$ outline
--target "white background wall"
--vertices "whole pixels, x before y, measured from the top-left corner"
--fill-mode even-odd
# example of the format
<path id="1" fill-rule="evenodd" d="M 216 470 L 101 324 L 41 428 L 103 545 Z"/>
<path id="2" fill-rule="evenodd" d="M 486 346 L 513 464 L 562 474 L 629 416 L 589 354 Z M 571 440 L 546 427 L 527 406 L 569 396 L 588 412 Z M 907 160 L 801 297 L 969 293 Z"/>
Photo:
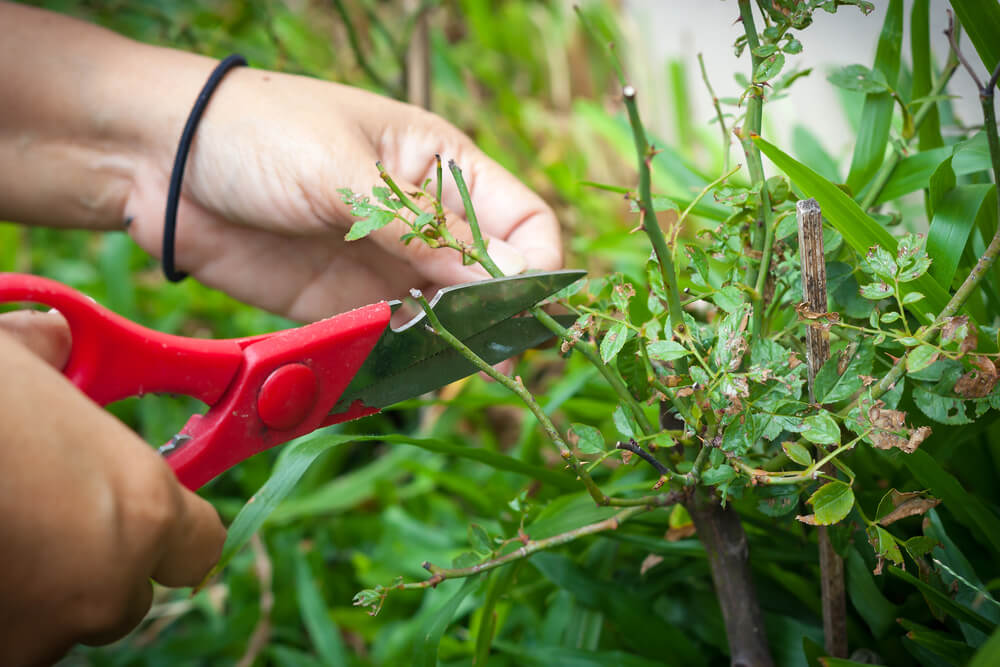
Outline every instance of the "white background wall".
<path id="1" fill-rule="evenodd" d="M 666 62 L 677 57 L 686 63 L 686 74 L 693 99 L 693 126 L 703 125 L 714 116 L 710 98 L 704 88 L 695 55 L 703 53 L 711 82 L 718 97 L 736 97 L 740 91 L 731 74 L 737 70 L 749 75 L 749 52 L 737 60 L 732 45 L 742 30 L 736 0 L 625 0 L 624 4 L 639 50 L 630 53 L 633 64 L 647 57 L 656 67 L 629 67 L 630 73 L 636 81 L 650 124 L 658 134 L 672 141 L 676 126 L 670 105 L 655 102 L 668 99 Z M 817 10 L 812 26 L 796 34 L 805 47 L 800 54 L 787 57 L 785 71 L 794 66 L 801 68 L 816 67 L 811 75 L 795 82 L 790 96 L 765 107 L 764 135 L 785 143 L 794 123 L 806 124 L 834 155 L 849 162 L 849 129 L 832 86 L 825 80 L 831 66 L 859 63 L 871 67 L 888 0 L 873 0 L 877 10 L 865 17 L 856 7 L 841 7 L 835 15 Z M 963 97 L 955 102 L 958 116 L 968 124 L 977 125 L 982 123 L 977 91 L 968 74 L 961 68 L 953 77 L 950 91 Z M 943 31 L 947 25 L 947 0 L 931 0 L 930 14 L 932 50 L 939 65 L 946 61 L 948 45 Z M 904 40 L 902 46 L 903 62 L 910 62 L 909 29 L 912 0 L 904 1 Z M 968 39 L 962 39 L 963 50 L 970 62 L 979 63 L 978 56 Z"/>

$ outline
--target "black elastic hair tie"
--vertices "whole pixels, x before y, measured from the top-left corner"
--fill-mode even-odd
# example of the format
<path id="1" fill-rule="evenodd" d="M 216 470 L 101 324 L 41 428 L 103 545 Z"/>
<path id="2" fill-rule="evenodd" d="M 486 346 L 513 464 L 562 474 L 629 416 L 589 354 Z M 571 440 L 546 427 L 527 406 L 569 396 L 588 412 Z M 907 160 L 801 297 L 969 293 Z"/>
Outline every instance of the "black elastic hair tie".
<path id="1" fill-rule="evenodd" d="M 241 54 L 232 54 L 220 62 L 212 72 L 200 93 L 189 115 L 180 140 L 174 162 L 167 197 L 165 219 L 163 232 L 162 265 L 165 276 L 171 282 L 178 282 L 184 279 L 188 274 L 176 270 L 174 262 L 175 254 L 174 250 L 176 231 L 176 217 L 181 191 L 183 174 L 191 144 L 198 124 L 212 94 L 227 72 L 235 67 L 248 65 L 246 60 Z"/>

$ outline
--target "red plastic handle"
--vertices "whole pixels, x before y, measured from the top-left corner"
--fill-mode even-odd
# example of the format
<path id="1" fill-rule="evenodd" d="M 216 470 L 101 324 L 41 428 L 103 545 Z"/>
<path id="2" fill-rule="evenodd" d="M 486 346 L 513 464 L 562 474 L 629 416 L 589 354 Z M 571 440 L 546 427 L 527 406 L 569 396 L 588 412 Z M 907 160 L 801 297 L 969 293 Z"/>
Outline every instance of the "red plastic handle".
<path id="1" fill-rule="evenodd" d="M 60 312 L 68 322 L 72 336 L 72 351 L 63 373 L 82 391 L 101 406 L 131 396 L 157 392 L 190 395 L 210 405 L 215 404 L 229 385 L 243 361 L 241 341 L 193 339 L 166 334 L 145 328 L 110 311 L 82 293 L 55 281 L 32 275 L 0 273 L 0 303 L 29 302 L 51 306 Z"/>
<path id="2" fill-rule="evenodd" d="M 278 332 L 248 346 L 244 351 L 246 362 L 223 397 L 204 415 L 194 415 L 176 439 L 164 448 L 170 463 L 183 485 L 195 490 L 219 474 L 254 454 L 316 430 L 328 422 L 328 415 L 375 345 L 390 321 L 391 309 L 387 303 L 380 302 L 299 328 Z M 376 411 L 359 407 L 354 418 Z"/>
<path id="3" fill-rule="evenodd" d="M 72 350 L 63 374 L 100 405 L 131 396 L 159 392 L 194 396 L 211 406 L 206 414 L 192 416 L 179 435 L 161 449 L 181 482 L 193 490 L 250 456 L 326 425 L 371 414 L 377 410 L 358 404 L 344 414 L 331 417 L 330 412 L 391 321 L 391 307 L 383 301 L 306 326 L 248 338 L 221 340 L 192 339 L 160 333 L 143 327 L 104 308 L 85 295 L 55 281 L 31 275 L 0 273 L 0 303 L 24 301 L 52 306 L 66 318 L 72 332 Z"/>

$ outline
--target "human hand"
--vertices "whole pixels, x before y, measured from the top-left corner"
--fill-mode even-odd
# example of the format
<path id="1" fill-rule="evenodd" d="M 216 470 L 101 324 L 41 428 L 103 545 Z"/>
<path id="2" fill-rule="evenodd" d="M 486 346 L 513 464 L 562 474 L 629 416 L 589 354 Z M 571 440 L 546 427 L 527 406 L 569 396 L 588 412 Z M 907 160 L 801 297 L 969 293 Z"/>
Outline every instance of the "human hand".
<path id="1" fill-rule="evenodd" d="M 0 490 L 0 591 L 0 665 L 47 664 L 55 661 L 75 643 L 102 644 L 116 640 L 136 626 L 147 612 L 152 598 L 151 578 L 167 586 L 197 585 L 219 557 L 226 533 L 215 511 L 207 502 L 180 486 L 164 460 L 130 430 L 84 396 L 47 362 L 63 363 L 69 352 L 65 326 L 59 315 L 0 315 L 0 376 L 8 380 L 0 384 L 4 434 L 0 442 L 0 467 L 4 475 Z M 45 358 L 37 356 L 17 341 L 31 339 Z"/>
<path id="2" fill-rule="evenodd" d="M 179 211 L 176 249 L 177 267 L 239 299 L 299 320 L 313 320 L 384 298 L 401 296 L 414 286 L 429 292 L 446 285 L 489 277 L 478 267 L 463 266 L 456 251 L 431 249 L 420 243 L 401 244 L 404 225 L 397 221 L 361 241 L 347 242 L 342 238 L 354 221 L 337 190 L 344 187 L 367 196 L 381 181 L 375 164 L 378 159 L 405 191 L 413 191 L 435 172 L 435 153 L 457 162 L 463 169 L 493 259 L 507 273 L 560 267 L 562 259 L 558 224 L 552 211 L 540 198 L 475 147 L 471 140 L 443 119 L 420 109 L 354 88 L 302 77 L 241 68 L 231 71 L 215 93 L 198 128 L 189 159 Z M 214 62 L 173 51 L 156 50 L 162 70 L 174 72 L 155 93 L 157 112 L 137 112 L 120 122 L 136 124 L 147 144 L 134 172 L 134 185 L 125 207 L 133 238 L 155 256 L 160 254 L 166 191 L 177 139 L 191 104 Z M 457 190 L 449 177 L 443 193 L 450 229 L 459 239 L 472 240 Z"/>

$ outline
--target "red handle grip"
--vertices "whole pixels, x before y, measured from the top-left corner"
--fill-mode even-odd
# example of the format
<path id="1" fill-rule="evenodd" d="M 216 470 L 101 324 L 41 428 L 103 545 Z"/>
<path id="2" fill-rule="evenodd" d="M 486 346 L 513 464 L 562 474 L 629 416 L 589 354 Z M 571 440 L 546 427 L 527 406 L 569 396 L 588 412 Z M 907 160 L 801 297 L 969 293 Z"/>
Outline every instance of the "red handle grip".
<path id="1" fill-rule="evenodd" d="M 233 340 L 206 340 L 181 337 L 150 330 L 112 312 L 85 295 L 58 282 L 37 276 L 0 272 L 0 303 L 27 302 L 47 305 L 59 311 L 68 322 L 72 337 L 72 349 L 64 373 L 77 387 L 97 403 L 103 405 L 128 397 L 157 392 L 190 395 L 210 405 L 215 404 L 231 382 L 244 359 L 240 344 Z"/>

